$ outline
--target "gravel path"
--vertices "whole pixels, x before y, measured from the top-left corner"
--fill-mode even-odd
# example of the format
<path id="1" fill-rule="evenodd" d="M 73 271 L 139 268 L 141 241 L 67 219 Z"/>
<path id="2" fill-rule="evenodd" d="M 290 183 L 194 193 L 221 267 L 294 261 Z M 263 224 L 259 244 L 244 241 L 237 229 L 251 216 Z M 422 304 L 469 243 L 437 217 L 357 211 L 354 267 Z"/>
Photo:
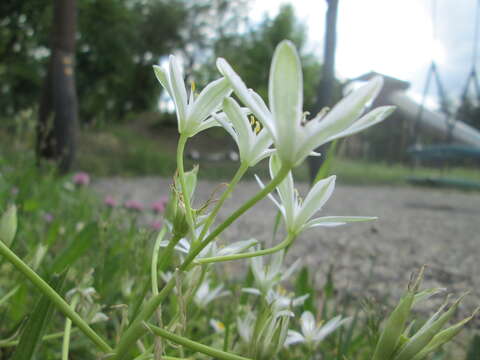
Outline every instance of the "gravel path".
<path id="1" fill-rule="evenodd" d="M 435 190 L 405 187 L 364 187 L 339 185 L 322 214 L 329 215 L 378 215 L 380 220 L 370 223 L 352 224 L 336 228 L 320 228 L 308 230 L 299 238 L 288 253 L 289 263 L 300 256 L 314 272 L 319 285 L 324 283 L 326 273 L 330 266 L 335 267 L 335 284 L 340 291 L 347 291 L 355 296 L 366 296 L 378 298 L 390 293 L 393 300 L 397 299 L 403 291 L 411 273 L 424 264 L 428 264 L 425 286 L 442 286 L 457 294 L 469 289 L 472 293 L 464 300 L 461 313 L 472 311 L 480 302 L 480 194 L 445 190 Z M 113 178 L 100 180 L 93 186 L 102 195 L 111 194 L 120 199 L 135 199 L 147 204 L 168 193 L 169 179 L 148 177 L 135 179 Z M 223 236 L 228 240 L 239 240 L 253 238 L 270 243 L 275 213 L 274 205 L 268 200 L 264 200 L 237 221 Z M 223 218 L 259 189 L 255 182 L 242 182 L 225 205 L 219 218 Z M 207 181 L 199 182 L 197 205 L 205 200 L 217 184 Z M 306 190 L 306 186 L 301 186 L 301 192 Z"/>

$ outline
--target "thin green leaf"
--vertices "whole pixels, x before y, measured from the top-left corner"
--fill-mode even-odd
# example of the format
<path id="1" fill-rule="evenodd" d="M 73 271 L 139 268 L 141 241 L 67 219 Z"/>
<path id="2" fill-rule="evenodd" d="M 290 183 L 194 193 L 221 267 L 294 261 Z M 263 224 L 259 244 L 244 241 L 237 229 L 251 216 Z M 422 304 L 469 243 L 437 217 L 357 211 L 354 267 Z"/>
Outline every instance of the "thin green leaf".
<path id="1" fill-rule="evenodd" d="M 55 306 L 46 295 L 42 295 L 35 306 L 23 330 L 19 343 L 11 360 L 28 360 L 32 359 L 34 354 L 44 335 L 50 322 Z M 55 291 L 60 293 L 66 278 L 66 271 L 61 275 L 55 275 L 49 283 Z"/>

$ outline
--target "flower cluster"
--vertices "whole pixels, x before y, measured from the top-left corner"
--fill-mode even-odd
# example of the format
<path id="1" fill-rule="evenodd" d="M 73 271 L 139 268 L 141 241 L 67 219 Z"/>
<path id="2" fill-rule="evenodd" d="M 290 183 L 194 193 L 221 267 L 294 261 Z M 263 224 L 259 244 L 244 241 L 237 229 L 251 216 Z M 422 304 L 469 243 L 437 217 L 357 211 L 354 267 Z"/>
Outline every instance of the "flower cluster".
<path id="1" fill-rule="evenodd" d="M 152 243 L 131 245 L 111 253 L 112 247 L 99 247 L 102 252 L 110 252 L 113 261 L 103 261 L 102 274 L 108 275 L 113 263 L 125 266 L 118 253 L 136 253 L 139 248 L 147 249 L 131 273 L 125 271 L 115 292 L 123 295 L 125 299 L 120 319 L 109 309 L 107 317 L 97 299 L 96 287 L 101 293 L 109 286 L 106 275 L 95 281 L 92 270 L 83 278 L 73 275 L 76 286 L 62 297 L 35 272 L 49 247 L 40 245 L 33 257 L 31 268 L 10 250 L 17 231 L 16 206 L 9 207 L 0 218 L 0 254 L 22 273 L 68 318 L 63 333 L 62 358 L 68 358 L 70 336 L 74 325 L 104 353 L 98 356 L 117 360 L 162 358 L 183 359 L 204 356 L 226 360 L 327 357 L 324 347 L 335 346 L 333 358 L 351 358 L 354 354 L 342 354 L 343 338 L 324 340 L 351 320 L 337 314 L 338 308 L 328 311 L 325 303 L 321 312 L 315 301 L 315 290 L 309 285 L 307 268 L 302 270 L 293 292 L 284 288 L 282 282 L 292 278 L 302 259 L 297 260 L 289 267 L 284 266 L 286 253 L 300 233 L 312 227 L 331 227 L 353 222 L 375 220 L 370 216 L 315 216 L 332 196 L 336 178 L 332 176 L 318 180 L 303 199 L 295 188 L 292 170 L 322 144 L 360 131 L 381 121 L 393 111 L 392 106 L 380 107 L 364 113 L 366 108 L 377 96 L 382 86 L 382 78 L 376 77 L 361 88 L 350 93 L 329 112 L 323 111 L 309 121 L 303 109 L 303 77 L 298 53 L 290 41 L 283 41 L 276 48 L 270 69 L 267 105 L 261 97 L 247 86 L 224 59 L 217 60 L 217 66 L 223 77 L 210 83 L 198 95 L 193 84 L 189 94 L 185 86 L 182 71 L 176 58 L 171 55 L 167 69 L 154 66 L 156 77 L 170 95 L 176 107 L 180 137 L 177 149 L 177 169 L 168 199 L 163 198 L 151 203 L 152 227 L 159 232 Z M 388 319 L 374 347 L 362 354 L 375 360 L 421 360 L 455 336 L 473 316 L 446 328 L 461 299 L 447 309 L 445 304 L 421 326 L 407 326 L 408 316 L 416 303 L 436 293 L 437 288 L 419 292 L 421 273 Z M 189 138 L 213 126 L 223 127 L 238 145 L 240 166 L 217 200 L 214 192 L 206 202 L 198 206 L 196 197 L 198 165 L 188 172 L 184 168 L 184 149 Z M 262 248 L 256 239 L 238 239 L 222 246 L 221 233 L 267 195 L 279 210 L 286 228 L 285 239 L 268 248 Z M 215 221 L 222 206 L 248 169 L 265 159 L 269 159 L 270 181 L 264 184 L 257 176 L 260 190 L 216 226 Z M 251 258 L 249 273 L 239 287 L 221 278 L 212 263 Z M 84 247 L 83 242 L 74 242 L 64 250 L 64 258 L 54 262 L 54 269 L 70 267 Z M 131 198 L 122 205 L 133 214 L 129 235 L 134 232 L 139 213 L 144 214 L 145 205 Z M 108 333 L 115 335 L 114 349 L 89 324 L 109 320 Z M 77 173 L 66 187 L 70 191 L 90 183 L 88 173 Z M 108 195 L 104 201 L 110 217 L 120 202 Z M 145 281 L 144 254 L 151 251 L 150 282 Z M 77 222 L 76 232 L 88 231 L 90 224 Z M 18 286 L 0 299 L 0 305 L 18 290 Z M 202 328 L 214 328 L 214 333 L 202 337 Z M 353 324 L 346 332 L 351 340 L 354 329 Z M 45 221 L 54 221 L 53 216 L 45 212 Z M 217 300 L 228 296 L 228 301 L 221 303 Z"/>

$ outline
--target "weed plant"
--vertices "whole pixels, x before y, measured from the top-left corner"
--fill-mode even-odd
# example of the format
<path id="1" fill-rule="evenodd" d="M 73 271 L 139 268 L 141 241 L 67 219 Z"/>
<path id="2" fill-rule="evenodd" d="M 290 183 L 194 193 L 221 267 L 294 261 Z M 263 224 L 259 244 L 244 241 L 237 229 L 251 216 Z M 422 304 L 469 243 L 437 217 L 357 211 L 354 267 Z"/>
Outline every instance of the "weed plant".
<path id="1" fill-rule="evenodd" d="M 167 69 L 155 67 L 156 77 L 175 102 L 180 136 L 176 157 L 176 169 L 168 198 L 156 201 L 150 215 L 151 228 L 142 225 L 140 204 L 131 201 L 120 207 L 115 198 L 107 197 L 101 207 L 88 190 L 89 175 L 85 173 L 61 179 L 37 169 L 32 158 L 25 157 L 22 163 L 1 157 L 0 203 L 4 205 L 0 222 L 0 359 L 208 359 L 233 359 L 416 360 L 446 356 L 441 347 L 455 336 L 475 314 L 453 325 L 448 325 L 462 299 L 447 298 L 441 308 L 425 321 L 415 321 L 412 309 L 416 304 L 440 293 L 442 289 L 422 289 L 423 267 L 411 280 L 396 307 L 384 318 L 374 306 L 365 305 L 364 310 L 335 298 L 333 272 L 321 292 L 317 291 L 307 268 L 300 269 L 301 258 L 288 267 L 284 263 L 285 255 L 296 243 L 298 235 L 312 227 L 333 227 L 361 221 L 374 221 L 375 217 L 341 216 L 316 216 L 334 191 L 335 179 L 323 168 L 307 195 L 302 198 L 295 188 L 292 171 L 321 145 L 360 131 L 381 121 L 393 111 L 393 107 L 380 107 L 365 113 L 366 106 L 372 102 L 382 86 L 382 78 L 375 78 L 361 88 L 351 93 L 331 110 L 322 112 L 309 121 L 302 108 L 302 75 L 296 49 L 288 40 L 277 46 L 270 70 L 269 108 L 255 92 L 248 88 L 225 60 L 219 59 L 217 65 L 222 76 L 198 93 L 193 85 L 188 95 L 180 66 L 172 55 Z M 195 194 L 199 167 L 187 171 L 184 166 L 184 149 L 189 138 L 213 126 L 222 126 L 237 144 L 240 156 L 239 167 L 219 198 L 212 198 L 204 204 L 195 204 Z M 253 238 L 223 243 L 221 233 L 259 201 L 269 195 L 279 212 L 277 225 L 285 226 L 286 237 L 268 249 Z M 215 220 L 223 204 L 248 169 L 267 158 L 271 179 L 257 178 L 260 191 L 221 222 Z M 230 279 L 220 263 L 233 261 L 248 265 L 244 278 Z M 468 356 L 477 356 L 473 347 Z M 230 96 L 233 92 L 240 103 Z"/>

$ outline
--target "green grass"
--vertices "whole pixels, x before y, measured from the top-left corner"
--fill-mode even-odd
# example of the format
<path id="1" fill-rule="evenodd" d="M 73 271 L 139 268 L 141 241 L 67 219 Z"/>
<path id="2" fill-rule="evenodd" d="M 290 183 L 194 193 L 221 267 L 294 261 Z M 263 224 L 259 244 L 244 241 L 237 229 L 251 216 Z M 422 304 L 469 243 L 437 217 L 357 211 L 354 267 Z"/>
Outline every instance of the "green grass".
<path id="1" fill-rule="evenodd" d="M 123 124 L 109 127 L 103 130 L 89 130 L 84 132 L 81 137 L 77 168 L 99 176 L 143 176 L 147 175 L 170 176 L 175 172 L 175 151 L 177 136 L 176 127 L 153 127 L 147 124 L 138 124 L 134 127 L 130 124 Z M 362 185 L 396 185 L 403 186 L 408 185 L 407 178 L 412 176 L 423 177 L 443 177 L 463 179 L 480 183 L 480 171 L 473 167 L 452 167 L 445 170 L 425 167 L 418 167 L 414 169 L 406 165 L 398 164 L 391 165 L 337 157 L 333 159 L 331 173 L 336 174 L 340 183 Z M 230 139 L 221 129 L 214 129 L 196 136 L 187 147 L 187 153 L 194 148 L 204 154 L 219 152 L 226 148 L 235 149 Z M 211 179 L 228 180 L 236 170 L 238 163 L 229 160 L 211 161 L 200 159 L 199 163 L 205 178 Z M 299 181 L 309 181 L 307 164 L 303 164 L 295 170 L 296 176 Z M 267 174 L 266 164 L 262 163 L 249 173 L 254 173 Z M 198 162 L 187 159 L 186 166 L 191 167 Z"/>
<path id="2" fill-rule="evenodd" d="M 87 188 L 74 187 L 70 175 L 60 177 L 50 168 L 37 169 L 30 138 L 12 138 L 0 132 L 0 215 L 11 202 L 19 207 L 19 229 L 11 249 L 45 278 L 49 277 L 61 257 L 67 255 L 70 269 L 66 277 L 65 291 L 80 286 L 93 286 L 98 294 L 93 305 L 109 316 L 108 322 L 93 325 L 112 345 L 123 318 L 121 304 L 127 304 L 131 313 L 135 307 L 138 299 L 149 298 L 143 291 L 145 284 L 149 285 L 149 264 L 156 233 L 139 221 L 138 214 L 121 208 L 109 209 Z M 93 176 L 130 175 L 154 175 L 171 176 L 175 169 L 174 157 L 176 137 L 175 129 L 166 130 L 161 137 L 156 130 L 151 133 L 141 128 L 130 127 L 125 124 L 101 130 L 89 130 L 82 135 L 78 169 L 91 172 Z M 311 284 L 308 270 L 304 269 L 298 281 L 292 280 L 289 285 L 296 290 L 296 295 L 311 294 L 312 298 L 307 304 L 311 310 L 323 311 L 326 320 L 338 314 L 348 315 L 359 314 L 358 319 L 347 330 L 337 333 L 326 341 L 320 349 L 325 360 L 337 360 L 345 357 L 354 360 L 367 360 L 378 329 L 374 329 L 357 296 L 347 299 L 336 297 L 333 278 L 321 291 Z M 18 340 L 21 326 L 41 297 L 37 289 L 27 281 L 8 263 L 0 258 L 0 300 L 19 285 L 15 294 L 0 306 L 0 360 L 10 359 L 16 347 L 2 347 L 2 340 Z M 345 182 L 368 184 L 402 184 L 411 171 L 406 167 L 364 163 L 337 159 L 332 170 Z M 221 348 L 224 339 L 212 331 L 208 323 L 211 318 L 227 321 L 226 314 L 237 314 L 236 301 L 223 301 L 219 300 L 207 309 L 202 309 L 193 304 L 189 314 L 189 336 L 210 345 Z M 226 179 L 234 172 L 236 164 L 228 161 L 202 164 L 202 177 L 206 172 L 208 177 Z M 71 358 L 95 359 L 92 346 L 77 330 L 72 337 Z M 191 145 L 203 149 L 216 149 L 226 146 L 226 138 L 221 132 L 212 131 Z M 212 284 L 223 283 L 234 295 L 240 295 L 243 284 L 226 278 L 226 272 L 212 270 Z M 44 359 L 58 359 L 61 339 L 41 343 L 37 357 Z M 64 319 L 57 311 L 53 316 L 45 333 L 50 334 L 63 330 Z M 305 348 L 297 347 L 277 357 L 281 360 L 307 358 Z M 179 300 L 173 294 L 164 305 L 166 319 L 170 319 Z M 372 310 L 376 317 L 383 318 L 380 308 L 399 299 L 385 299 Z M 299 178 L 307 179 L 305 166 L 297 170 Z M 456 174 L 466 177 L 476 173 L 461 169 Z M 265 164 L 254 170 L 260 172 L 266 171 Z M 291 328 L 299 328 L 299 324 L 292 320 Z M 45 214 L 53 215 L 52 221 L 46 221 Z M 252 304 L 258 301 L 257 297 L 248 299 Z M 465 337 L 470 338 L 472 331 L 465 331 Z M 299 308 L 295 310 L 297 320 L 301 312 Z M 464 360 L 464 348 L 461 357 L 454 357 Z M 153 215 L 144 213 L 147 219 Z M 444 354 L 443 359 L 452 358 Z"/>

